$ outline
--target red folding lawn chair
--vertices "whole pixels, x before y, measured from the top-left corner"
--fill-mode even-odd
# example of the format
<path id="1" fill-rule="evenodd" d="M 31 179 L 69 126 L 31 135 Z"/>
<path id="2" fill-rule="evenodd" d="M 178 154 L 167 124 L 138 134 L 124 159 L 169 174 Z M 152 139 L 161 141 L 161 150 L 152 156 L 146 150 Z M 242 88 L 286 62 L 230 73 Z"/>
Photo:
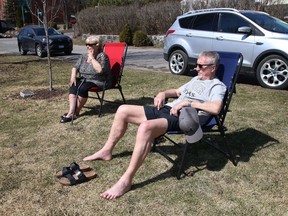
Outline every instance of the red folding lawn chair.
<path id="1" fill-rule="evenodd" d="M 97 97 L 91 96 L 89 95 L 90 98 L 94 98 L 99 100 L 100 104 L 99 112 L 98 116 L 100 117 L 102 113 L 103 105 L 104 102 L 116 103 L 120 103 L 115 101 L 111 101 L 104 99 L 105 93 L 107 90 L 114 89 L 118 89 L 120 92 L 122 99 L 123 103 L 126 103 L 122 89 L 121 83 L 121 79 L 123 75 L 123 70 L 126 57 L 127 49 L 128 48 L 126 43 L 124 42 L 106 42 L 104 48 L 104 52 L 108 55 L 110 62 L 111 71 L 113 75 L 113 77 L 112 86 L 108 88 L 109 87 L 104 87 L 103 89 L 98 87 L 93 87 L 88 91 L 92 92 L 96 92 Z"/>

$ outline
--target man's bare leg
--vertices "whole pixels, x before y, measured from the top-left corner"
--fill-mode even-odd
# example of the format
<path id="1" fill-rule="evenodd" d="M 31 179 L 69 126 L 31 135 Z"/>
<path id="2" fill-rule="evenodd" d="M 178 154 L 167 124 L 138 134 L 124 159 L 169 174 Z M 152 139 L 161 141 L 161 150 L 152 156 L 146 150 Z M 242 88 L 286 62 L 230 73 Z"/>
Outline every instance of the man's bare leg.
<path id="1" fill-rule="evenodd" d="M 158 137 L 166 132 L 168 124 L 166 119 L 156 119 L 154 120 L 146 121 L 141 124 L 138 129 L 137 133 L 135 146 L 133 152 L 128 168 L 116 184 L 115 183 L 112 187 L 99 195 L 103 198 L 110 200 L 117 198 L 123 195 L 131 189 L 132 180 L 136 172 L 142 164 L 147 155 L 150 151 L 153 143 L 154 138 Z"/>
<path id="2" fill-rule="evenodd" d="M 126 131 L 128 126 L 128 123 L 131 123 L 139 125 L 141 122 L 146 121 L 146 118 L 143 106 L 129 105 L 124 104 L 126 105 L 121 105 L 118 109 L 115 115 L 113 123 L 109 134 L 108 139 L 103 147 L 103 148 L 96 152 L 92 155 L 88 156 L 83 159 L 84 161 L 103 160 L 111 160 L 112 158 L 112 151 L 114 147 L 121 138 L 122 138 Z"/>

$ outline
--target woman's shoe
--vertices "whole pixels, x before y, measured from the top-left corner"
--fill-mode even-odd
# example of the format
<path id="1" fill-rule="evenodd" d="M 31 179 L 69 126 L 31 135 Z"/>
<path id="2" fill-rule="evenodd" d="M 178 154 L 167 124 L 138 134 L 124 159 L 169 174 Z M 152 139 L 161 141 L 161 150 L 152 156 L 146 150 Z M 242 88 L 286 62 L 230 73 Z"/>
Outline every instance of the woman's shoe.
<path id="1" fill-rule="evenodd" d="M 66 117 L 68 113 L 64 113 L 61 117 L 60 115 L 61 120 L 63 118 L 68 118 Z M 79 115 L 80 114 L 76 115 L 78 114 L 75 114 L 73 119 L 76 119 Z"/>
<path id="2" fill-rule="evenodd" d="M 73 121 L 72 120 L 72 118 L 66 117 L 62 117 L 60 121 L 60 123 L 65 123 Z"/>
<path id="3" fill-rule="evenodd" d="M 65 116 L 69 113 L 65 113 L 59 117 L 61 118 L 61 119 L 65 117 L 67 117 Z"/>

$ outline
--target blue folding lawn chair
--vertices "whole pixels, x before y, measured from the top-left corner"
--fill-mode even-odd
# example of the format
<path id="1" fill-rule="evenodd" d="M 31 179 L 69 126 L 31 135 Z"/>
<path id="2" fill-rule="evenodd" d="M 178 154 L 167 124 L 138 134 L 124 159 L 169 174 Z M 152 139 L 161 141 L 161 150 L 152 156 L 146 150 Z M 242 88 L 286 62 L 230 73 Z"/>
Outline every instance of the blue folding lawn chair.
<path id="1" fill-rule="evenodd" d="M 243 62 L 243 57 L 241 53 L 223 52 L 218 52 L 220 56 L 220 63 L 217 68 L 216 75 L 227 87 L 226 93 L 224 97 L 222 111 L 217 115 L 212 115 L 205 125 L 201 127 L 204 133 L 204 134 L 208 132 L 218 132 L 223 138 L 227 129 L 224 124 L 227 112 L 229 111 L 229 107 L 233 94 L 236 93 L 236 83 L 238 76 L 240 70 Z M 188 145 L 190 144 L 185 140 L 184 146 L 179 144 L 175 142 L 171 137 L 176 134 L 185 134 L 181 131 L 168 131 L 166 134 L 159 138 L 155 139 L 152 149 L 152 151 L 158 152 L 162 155 L 168 160 L 179 167 L 177 174 L 177 179 L 180 179 L 182 173 L 187 174 L 183 169 L 183 165 L 184 163 Z M 171 142 L 177 146 L 183 147 L 182 157 L 179 165 L 175 159 L 171 158 L 168 154 L 161 149 L 161 145 L 159 145 L 163 140 L 163 138 Z M 233 165 L 237 166 L 237 160 L 231 150 L 226 145 L 226 149 L 220 147 L 214 143 L 204 137 L 199 141 L 209 145 L 213 147 L 217 150 L 224 154 L 228 159 L 232 161 Z"/>

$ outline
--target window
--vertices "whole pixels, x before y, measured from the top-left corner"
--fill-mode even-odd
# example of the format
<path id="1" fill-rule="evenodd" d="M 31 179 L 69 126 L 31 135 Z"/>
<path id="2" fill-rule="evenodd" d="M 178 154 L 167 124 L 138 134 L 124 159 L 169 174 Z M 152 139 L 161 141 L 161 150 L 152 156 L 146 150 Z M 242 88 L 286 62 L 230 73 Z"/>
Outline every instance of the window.
<path id="1" fill-rule="evenodd" d="M 183 28 L 196 30 L 211 31 L 215 31 L 215 24 L 214 26 L 215 21 L 216 13 L 214 14 L 208 14 L 196 15 L 187 17 L 180 19 L 179 20 L 180 27 Z"/>
<path id="2" fill-rule="evenodd" d="M 242 14 L 247 17 L 259 25 L 263 28 L 269 31 L 280 33 L 288 33 L 288 24 L 285 22 L 275 18 L 266 14 L 252 13 L 246 12 Z"/>
<path id="3" fill-rule="evenodd" d="M 238 32 L 238 28 L 241 27 L 245 26 L 252 27 L 250 23 L 245 20 L 241 17 L 234 14 L 227 13 L 223 13 L 220 15 L 219 30 L 221 32 L 232 33 L 236 33 Z"/>
<path id="4" fill-rule="evenodd" d="M 191 25 L 193 18 L 193 16 L 188 16 L 190 17 L 184 17 L 186 18 L 179 19 L 179 24 L 181 28 L 189 29 Z"/>
<path id="5" fill-rule="evenodd" d="M 211 14 L 210 12 L 210 14 L 206 14 L 195 16 L 195 20 L 194 18 L 192 29 L 196 30 L 211 31 L 215 31 L 214 25 L 215 21 L 216 13 Z"/>

